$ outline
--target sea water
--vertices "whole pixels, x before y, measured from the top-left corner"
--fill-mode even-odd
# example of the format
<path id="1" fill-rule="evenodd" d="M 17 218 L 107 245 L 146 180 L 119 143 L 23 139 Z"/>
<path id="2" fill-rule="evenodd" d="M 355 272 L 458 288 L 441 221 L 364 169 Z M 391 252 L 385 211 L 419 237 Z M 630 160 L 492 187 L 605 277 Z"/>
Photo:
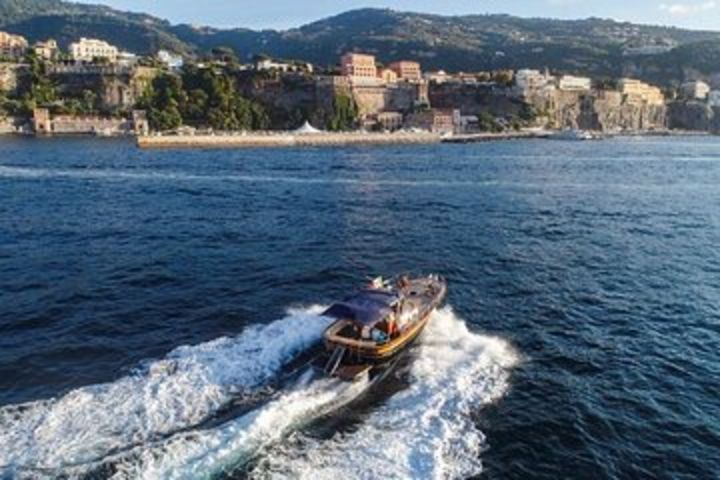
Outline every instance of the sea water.
<path id="1" fill-rule="evenodd" d="M 344 478 L 678 478 L 714 478 L 720 468 L 720 363 L 716 358 L 720 340 L 720 140 L 709 138 L 621 138 L 598 142 L 515 141 L 473 145 L 267 150 L 139 151 L 128 141 L 87 139 L 4 139 L 0 140 L 0 478 Z M 303 356 L 317 343 L 330 320 L 321 315 L 323 308 L 375 274 L 437 272 L 449 278 L 448 305 L 433 316 L 428 328 L 391 375 L 374 385 L 318 378 L 303 368 Z"/>

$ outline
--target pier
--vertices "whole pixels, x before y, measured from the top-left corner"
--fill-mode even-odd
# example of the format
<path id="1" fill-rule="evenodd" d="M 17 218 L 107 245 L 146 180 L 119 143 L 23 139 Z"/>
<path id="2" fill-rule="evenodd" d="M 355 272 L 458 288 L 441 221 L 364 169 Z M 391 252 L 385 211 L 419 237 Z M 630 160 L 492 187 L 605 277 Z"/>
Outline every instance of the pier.
<path id="1" fill-rule="evenodd" d="M 314 146 L 386 145 L 401 144 L 433 144 L 442 142 L 442 135 L 433 133 L 408 133 L 404 132 L 388 133 L 346 132 L 339 133 L 331 132 L 325 132 L 310 134 L 289 133 L 244 133 L 207 135 L 158 135 L 140 136 L 137 140 L 138 147 L 146 149 L 159 148 L 272 148 Z"/>

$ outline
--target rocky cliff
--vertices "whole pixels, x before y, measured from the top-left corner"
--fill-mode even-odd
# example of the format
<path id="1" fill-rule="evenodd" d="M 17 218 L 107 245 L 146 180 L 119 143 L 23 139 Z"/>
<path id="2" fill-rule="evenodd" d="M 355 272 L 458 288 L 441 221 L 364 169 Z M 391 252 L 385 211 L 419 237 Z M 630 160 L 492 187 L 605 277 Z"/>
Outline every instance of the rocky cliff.
<path id="1" fill-rule="evenodd" d="M 712 107 L 704 102 L 696 101 L 686 101 L 688 102 L 677 101 L 669 104 L 669 128 L 673 129 L 703 131 L 720 134 L 720 107 Z"/>

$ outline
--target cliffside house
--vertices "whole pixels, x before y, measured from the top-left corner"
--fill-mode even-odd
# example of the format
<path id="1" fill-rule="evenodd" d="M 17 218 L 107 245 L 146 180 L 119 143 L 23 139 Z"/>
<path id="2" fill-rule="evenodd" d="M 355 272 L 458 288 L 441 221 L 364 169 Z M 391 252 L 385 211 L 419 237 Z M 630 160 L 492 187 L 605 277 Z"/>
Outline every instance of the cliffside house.
<path id="1" fill-rule="evenodd" d="M 182 69 L 184 65 L 184 60 L 182 56 L 173 53 L 166 50 L 159 50 L 157 54 L 158 60 L 162 63 L 169 69 L 174 71 Z"/>
<path id="2" fill-rule="evenodd" d="M 427 82 L 437 84 L 442 84 L 448 81 L 450 76 L 443 70 L 432 72 L 428 72 L 423 75 L 423 77 Z"/>
<path id="3" fill-rule="evenodd" d="M 710 86 L 706 83 L 702 81 L 690 81 L 682 84 L 680 88 L 680 93 L 683 98 L 689 100 L 706 100 L 711 90 Z"/>
<path id="4" fill-rule="evenodd" d="M 408 116 L 406 123 L 407 127 L 443 134 L 448 133 L 454 133 L 460 125 L 460 110 L 456 109 L 431 109 L 424 111 L 414 113 Z"/>
<path id="5" fill-rule="evenodd" d="M 91 39 L 83 37 L 77 42 L 71 43 L 69 48 L 72 58 L 77 62 L 89 62 L 95 59 L 105 59 L 111 63 L 116 63 L 119 53 L 118 48 L 102 40 L 96 39 Z"/>
<path id="6" fill-rule="evenodd" d="M 580 77 L 569 75 L 565 75 L 560 78 L 559 83 L 559 89 L 563 91 L 584 92 L 590 91 L 592 87 L 592 82 L 590 78 L 584 77 Z"/>
<path id="7" fill-rule="evenodd" d="M 33 51 L 37 57 L 41 58 L 45 60 L 50 61 L 55 60 L 59 52 L 59 48 L 57 43 L 54 39 L 50 39 L 43 42 L 36 42 L 33 46 Z"/>
<path id="8" fill-rule="evenodd" d="M 550 84 L 553 78 L 548 72 L 541 72 L 538 70 L 522 69 L 517 71 L 514 77 L 515 84 L 519 89 L 523 91 L 538 90 L 543 88 Z"/>
<path id="9" fill-rule="evenodd" d="M 22 36 L 0 31 L 0 55 L 5 57 L 16 58 L 22 57 L 26 52 L 28 48 L 28 41 Z"/>

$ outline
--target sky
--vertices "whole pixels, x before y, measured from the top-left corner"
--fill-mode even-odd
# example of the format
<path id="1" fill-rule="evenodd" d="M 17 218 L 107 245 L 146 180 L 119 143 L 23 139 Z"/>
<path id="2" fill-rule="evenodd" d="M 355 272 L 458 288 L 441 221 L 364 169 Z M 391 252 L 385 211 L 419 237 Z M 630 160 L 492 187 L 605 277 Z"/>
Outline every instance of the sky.
<path id="1" fill-rule="evenodd" d="M 287 29 L 352 9 L 366 7 L 389 8 L 400 10 L 453 15 L 485 13 L 505 13 L 523 16 L 563 18 L 585 18 L 591 16 L 636 22 L 667 25 L 698 29 L 720 30 L 720 0 L 452 0 L 431 1 L 425 0 L 226 0 L 79 0 L 83 3 L 100 3 L 121 9 L 149 13 L 176 23 L 184 23 L 222 27 L 231 27 Z"/>

